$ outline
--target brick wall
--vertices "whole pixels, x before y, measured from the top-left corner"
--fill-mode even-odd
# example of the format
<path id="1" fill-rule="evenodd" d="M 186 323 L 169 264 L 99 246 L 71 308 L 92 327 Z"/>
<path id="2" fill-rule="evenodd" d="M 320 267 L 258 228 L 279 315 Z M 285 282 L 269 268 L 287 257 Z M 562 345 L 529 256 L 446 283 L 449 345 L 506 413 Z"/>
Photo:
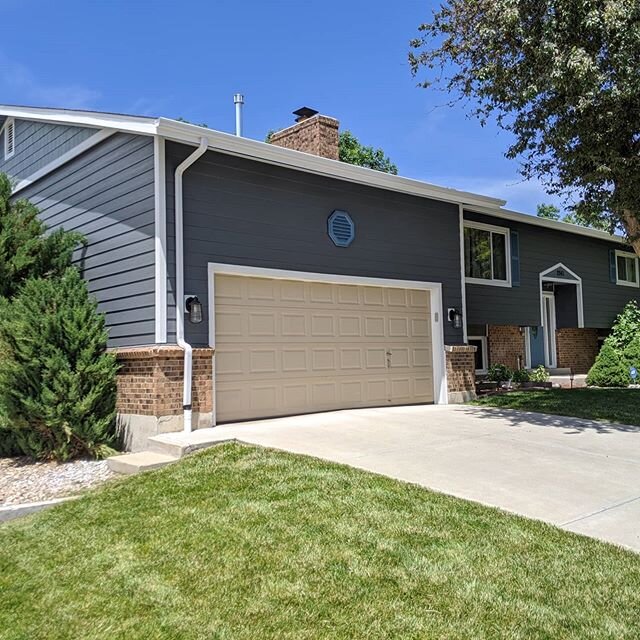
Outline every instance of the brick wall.
<path id="1" fill-rule="evenodd" d="M 475 355 L 476 347 L 465 345 L 449 345 L 445 347 L 446 355 L 447 380 L 448 386 L 449 402 L 455 403 L 462 402 L 475 398 Z"/>
<path id="2" fill-rule="evenodd" d="M 559 368 L 571 368 L 574 374 L 586 374 L 594 362 L 598 352 L 598 334 L 597 329 L 571 328 L 563 328 L 557 330 L 556 336 L 557 350 L 557 362 Z"/>
<path id="3" fill-rule="evenodd" d="M 118 413 L 154 416 L 167 416 L 182 414 L 183 372 L 183 351 L 175 346 L 145 348 L 117 349 L 116 354 L 120 367 L 117 378 L 118 395 L 117 400 Z M 192 408 L 194 412 L 207 413 L 213 411 L 212 366 L 213 348 L 193 349 L 193 371 Z"/>
<path id="4" fill-rule="evenodd" d="M 525 366 L 525 341 L 524 332 L 521 333 L 518 326 L 498 325 L 490 325 L 488 328 L 488 347 L 489 365 L 503 364 L 512 369 L 516 369 Z"/>
<path id="5" fill-rule="evenodd" d="M 339 160 L 339 140 L 338 135 L 339 123 L 336 119 L 318 114 L 283 130 L 271 134 L 270 142 L 275 145 L 294 150 L 300 151 L 335 160 Z"/>

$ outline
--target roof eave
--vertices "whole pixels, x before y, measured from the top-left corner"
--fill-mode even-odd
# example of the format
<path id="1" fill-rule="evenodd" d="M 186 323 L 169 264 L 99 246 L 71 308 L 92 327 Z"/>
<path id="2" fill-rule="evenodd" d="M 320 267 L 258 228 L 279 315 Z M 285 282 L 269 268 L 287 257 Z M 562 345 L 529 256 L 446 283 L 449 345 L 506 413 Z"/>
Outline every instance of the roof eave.
<path id="1" fill-rule="evenodd" d="M 547 219 L 511 210 L 500 208 L 484 207 L 472 207 L 473 211 L 491 216 L 555 230 L 612 242 L 628 245 L 628 241 L 624 237 L 610 234 L 606 232 L 564 222 Z"/>
<path id="2" fill-rule="evenodd" d="M 0 105 L 0 115 L 36 121 L 87 127 L 115 129 L 123 131 L 145 135 L 153 135 L 157 133 L 158 120 L 154 118 L 84 111 L 70 110 L 51 108 L 39 108 L 8 105 Z"/>
<path id="3" fill-rule="evenodd" d="M 504 205 L 506 201 L 499 199 L 429 184 L 424 182 L 401 177 L 350 164 L 276 146 L 266 143 L 164 118 L 159 118 L 157 134 L 169 139 L 197 146 L 203 137 L 208 138 L 210 149 L 218 152 L 272 164 L 365 185 L 448 202 L 472 206 L 497 207 Z"/>

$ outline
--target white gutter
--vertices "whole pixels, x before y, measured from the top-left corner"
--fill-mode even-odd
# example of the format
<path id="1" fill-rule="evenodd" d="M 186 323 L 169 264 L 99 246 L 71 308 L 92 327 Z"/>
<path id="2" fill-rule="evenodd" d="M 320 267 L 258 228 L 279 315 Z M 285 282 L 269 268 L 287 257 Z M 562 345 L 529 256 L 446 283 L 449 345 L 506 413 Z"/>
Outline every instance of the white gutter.
<path id="1" fill-rule="evenodd" d="M 192 164 L 206 152 L 209 146 L 209 139 L 202 137 L 197 149 L 184 160 L 175 170 L 175 192 L 174 196 L 176 271 L 176 336 L 178 346 L 184 350 L 183 381 L 183 405 L 184 431 L 188 433 L 192 431 L 192 346 L 185 339 L 184 265 L 184 236 L 183 213 L 183 174 Z"/>

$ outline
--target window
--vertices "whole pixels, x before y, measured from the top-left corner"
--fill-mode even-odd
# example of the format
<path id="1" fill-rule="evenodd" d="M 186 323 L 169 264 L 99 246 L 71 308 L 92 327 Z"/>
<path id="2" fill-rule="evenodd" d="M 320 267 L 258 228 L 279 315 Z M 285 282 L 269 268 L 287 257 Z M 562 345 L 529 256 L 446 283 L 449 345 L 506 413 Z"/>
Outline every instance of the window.
<path id="1" fill-rule="evenodd" d="M 640 283 L 638 264 L 638 259 L 635 254 L 619 251 L 615 251 L 616 267 L 616 283 L 620 285 L 638 287 Z"/>
<path id="2" fill-rule="evenodd" d="M 484 336 L 468 336 L 468 345 L 477 347 L 475 354 L 475 367 L 476 373 L 481 374 L 487 373 L 488 367 L 487 344 L 487 338 Z"/>
<path id="3" fill-rule="evenodd" d="M 5 123 L 4 130 L 4 160 L 8 159 L 14 155 L 15 151 L 15 122 L 12 118 L 8 118 Z"/>
<path id="4" fill-rule="evenodd" d="M 465 223 L 464 230 L 465 274 L 466 280 L 473 283 L 490 284 L 498 286 L 511 286 L 510 261 L 509 230 L 505 228 L 491 226 L 478 223 Z"/>

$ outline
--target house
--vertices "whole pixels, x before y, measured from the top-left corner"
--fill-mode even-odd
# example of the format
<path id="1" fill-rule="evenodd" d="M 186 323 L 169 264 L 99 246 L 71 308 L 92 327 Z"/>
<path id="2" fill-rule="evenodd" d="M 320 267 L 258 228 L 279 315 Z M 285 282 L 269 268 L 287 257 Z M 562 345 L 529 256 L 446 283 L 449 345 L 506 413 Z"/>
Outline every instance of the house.
<path id="1" fill-rule="evenodd" d="M 134 450 L 158 432 L 209 426 L 218 422 L 341 408 L 464 400 L 473 394 L 475 373 L 498 361 L 515 366 L 555 365 L 584 370 L 594 358 L 598 342 L 626 301 L 638 295 L 638 262 L 622 240 L 604 233 L 507 211 L 502 200 L 433 185 L 338 162 L 338 121 L 304 109 L 292 126 L 273 135 L 268 144 L 169 119 L 58 109 L 0 106 L 0 169 L 15 182 L 14 195 L 34 201 L 47 225 L 82 231 L 89 243 L 75 258 L 107 318 L 110 342 L 120 362 L 118 408 Z"/>

